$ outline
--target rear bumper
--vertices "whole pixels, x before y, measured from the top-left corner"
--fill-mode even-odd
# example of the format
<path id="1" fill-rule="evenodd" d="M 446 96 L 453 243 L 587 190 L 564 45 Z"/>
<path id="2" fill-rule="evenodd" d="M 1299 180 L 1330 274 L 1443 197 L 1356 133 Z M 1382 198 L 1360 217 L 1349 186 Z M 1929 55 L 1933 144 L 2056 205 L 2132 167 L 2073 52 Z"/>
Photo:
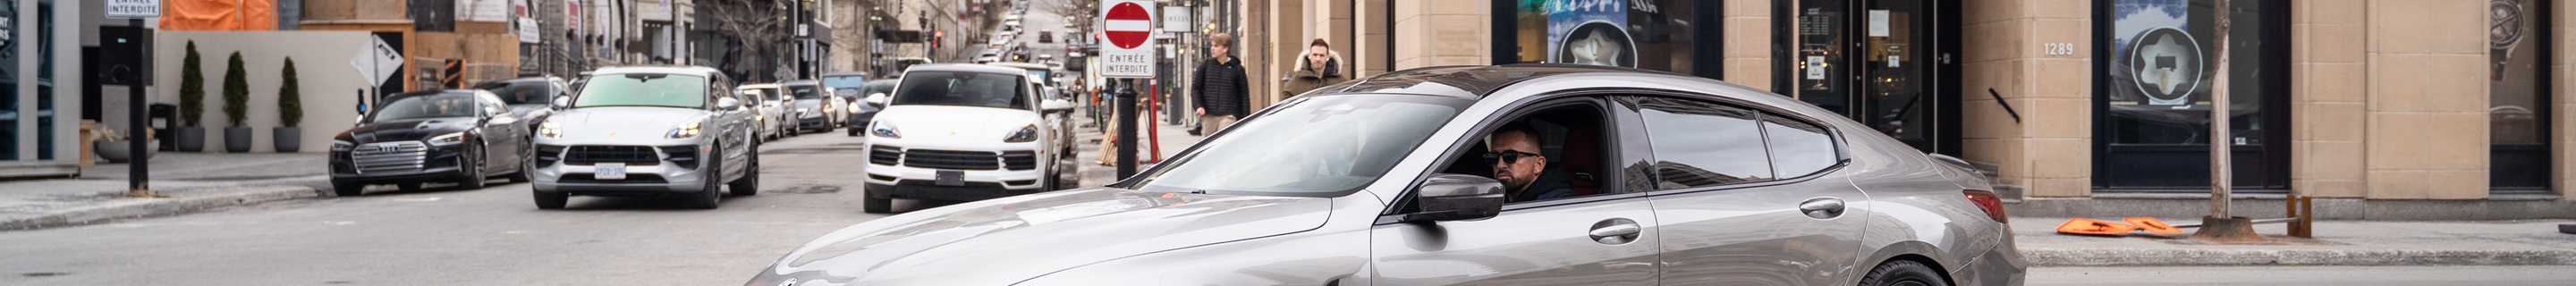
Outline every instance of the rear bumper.
<path id="1" fill-rule="evenodd" d="M 1953 268 L 1950 274 L 1954 281 L 1953 285 L 2002 285 L 2015 286 L 2024 285 L 2028 264 L 2021 254 L 2012 239 L 2007 238 L 2002 244 L 1981 254 L 1967 263 Z M 2005 233 L 2010 233 L 2008 226 Z"/>

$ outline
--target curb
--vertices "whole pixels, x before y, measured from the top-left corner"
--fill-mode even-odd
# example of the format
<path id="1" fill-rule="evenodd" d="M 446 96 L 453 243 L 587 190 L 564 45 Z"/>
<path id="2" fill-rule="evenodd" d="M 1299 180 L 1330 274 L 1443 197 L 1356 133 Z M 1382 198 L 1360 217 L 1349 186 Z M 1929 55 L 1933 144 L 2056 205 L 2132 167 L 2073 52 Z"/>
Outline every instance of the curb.
<path id="1" fill-rule="evenodd" d="M 2330 266 L 2425 266 L 2429 265 L 2470 266 L 2568 265 L 2576 265 L 2576 250 L 2267 250 L 2147 249 L 2096 249 L 2024 248 L 2020 252 L 2032 267 L 2119 266 Z"/>
<path id="2" fill-rule="evenodd" d="M 223 207 L 249 205 L 267 202 L 318 197 L 321 190 L 303 186 L 252 186 L 164 199 L 122 199 L 106 204 L 78 207 L 50 214 L 0 220 L 0 231 L 17 230 L 26 230 L 107 222 L 119 219 L 168 216 L 192 213 Z"/>

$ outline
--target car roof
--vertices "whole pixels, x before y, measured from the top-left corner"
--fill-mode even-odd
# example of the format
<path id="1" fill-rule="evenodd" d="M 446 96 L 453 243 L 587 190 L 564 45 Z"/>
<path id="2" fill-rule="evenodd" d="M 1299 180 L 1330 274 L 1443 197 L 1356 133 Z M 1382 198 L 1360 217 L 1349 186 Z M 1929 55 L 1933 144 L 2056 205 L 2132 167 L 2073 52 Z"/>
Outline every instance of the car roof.
<path id="1" fill-rule="evenodd" d="M 445 94 L 474 94 L 486 91 L 475 89 L 445 89 L 443 90 L 431 90 L 411 91 L 399 93 L 387 96 L 384 101 L 389 102 L 398 99 L 412 97 Z"/>
<path id="2" fill-rule="evenodd" d="M 753 89 L 775 89 L 780 87 L 780 85 L 776 83 L 761 83 L 757 84 L 747 84 L 741 85 L 737 88 L 738 90 Z"/>
<path id="3" fill-rule="evenodd" d="M 1048 66 L 1042 64 L 1019 62 L 997 62 L 993 63 L 988 63 L 985 65 L 1000 66 L 1026 70 L 1047 70 Z"/>
<path id="4" fill-rule="evenodd" d="M 853 76 L 866 76 L 870 74 L 863 72 L 834 72 L 821 75 L 824 77 L 830 77 Z"/>
<path id="5" fill-rule="evenodd" d="M 818 85 L 819 82 L 812 80 L 792 80 L 778 83 L 779 86 L 811 86 Z"/>
<path id="6" fill-rule="evenodd" d="M 1017 75 L 1021 75 L 1025 73 L 1023 69 L 992 65 L 988 64 L 962 64 L 944 63 L 942 64 L 926 64 L 913 66 L 907 73 L 913 72 L 930 71 L 961 72 L 1007 73 Z"/>
<path id="7" fill-rule="evenodd" d="M 1359 93 L 1393 93 L 1437 95 L 1472 98 L 1482 98 L 1513 84 L 1528 80 L 1573 74 L 1592 73 L 1624 73 L 1641 72 L 1663 74 L 1671 73 L 1649 70 L 1591 65 L 1551 64 L 1514 64 L 1498 66 L 1449 66 L 1418 68 L 1393 72 L 1326 88 L 1320 94 Z"/>
<path id="8" fill-rule="evenodd" d="M 721 75 L 721 71 L 710 67 L 696 66 L 653 65 L 647 66 L 618 66 L 602 68 L 594 71 L 594 75 L 642 73 L 681 74 L 702 76 Z"/>

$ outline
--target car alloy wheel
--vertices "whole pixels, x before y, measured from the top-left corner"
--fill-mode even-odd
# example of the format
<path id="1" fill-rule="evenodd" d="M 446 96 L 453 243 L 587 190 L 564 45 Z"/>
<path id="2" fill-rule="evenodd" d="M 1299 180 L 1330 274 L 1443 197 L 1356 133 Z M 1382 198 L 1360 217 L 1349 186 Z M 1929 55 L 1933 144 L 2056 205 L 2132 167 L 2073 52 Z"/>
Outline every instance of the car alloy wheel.
<path id="1" fill-rule="evenodd" d="M 483 144 L 467 145 L 466 152 L 459 157 L 458 164 L 460 175 L 457 182 L 459 188 L 471 190 L 485 188 L 485 171 L 483 166 L 484 152 Z"/>

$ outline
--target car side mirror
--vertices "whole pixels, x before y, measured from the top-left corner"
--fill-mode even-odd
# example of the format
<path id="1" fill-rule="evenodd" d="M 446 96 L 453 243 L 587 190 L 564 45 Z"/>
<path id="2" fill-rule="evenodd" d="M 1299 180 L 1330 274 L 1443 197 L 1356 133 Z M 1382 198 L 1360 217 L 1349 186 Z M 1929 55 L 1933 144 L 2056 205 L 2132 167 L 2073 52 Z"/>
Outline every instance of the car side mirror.
<path id="1" fill-rule="evenodd" d="M 1482 176 L 1444 173 L 1434 175 L 1414 190 L 1421 211 L 1404 215 L 1402 222 L 1424 222 L 1476 220 L 1494 217 L 1498 214 L 1506 200 L 1502 183 L 1494 179 Z"/>
<path id="2" fill-rule="evenodd" d="M 873 93 L 867 96 L 864 101 L 869 104 L 872 105 L 882 106 L 886 104 L 887 98 L 888 97 L 885 93 L 879 92 L 881 93 Z"/>
<path id="3" fill-rule="evenodd" d="M 552 99 L 550 106 L 551 108 L 559 110 L 569 108 L 572 104 L 572 98 L 569 96 L 557 96 Z"/>
<path id="4" fill-rule="evenodd" d="M 716 107 L 720 110 L 734 110 L 742 108 L 743 106 L 741 101 L 732 97 L 721 97 L 716 100 Z"/>

